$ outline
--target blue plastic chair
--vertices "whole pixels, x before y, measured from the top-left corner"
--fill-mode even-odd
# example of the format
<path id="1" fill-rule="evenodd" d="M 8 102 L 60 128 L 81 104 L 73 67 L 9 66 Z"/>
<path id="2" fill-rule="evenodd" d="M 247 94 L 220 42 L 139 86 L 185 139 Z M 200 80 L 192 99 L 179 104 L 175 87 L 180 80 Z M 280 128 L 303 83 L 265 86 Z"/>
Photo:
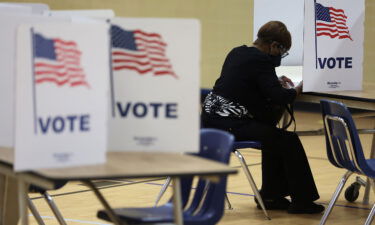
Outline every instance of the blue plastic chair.
<path id="1" fill-rule="evenodd" d="M 320 225 L 324 225 L 335 203 L 349 177 L 354 173 L 369 177 L 372 185 L 374 188 L 375 168 L 375 159 L 366 159 L 364 155 L 362 147 L 356 127 L 351 115 L 351 114 L 345 105 L 339 102 L 324 100 L 320 100 L 324 124 L 327 154 L 330 163 L 336 167 L 346 169 L 347 171 L 341 179 L 323 216 L 320 222 Z M 375 213 L 375 205 L 374 205 L 364 225 L 370 225 Z"/>
<path id="2" fill-rule="evenodd" d="M 226 190 L 227 179 L 226 176 L 222 176 L 217 184 L 201 178 L 199 180 L 190 205 L 188 203 L 192 188 L 193 177 L 181 178 L 182 208 L 186 209 L 183 211 L 184 225 L 215 225 L 221 218 L 224 211 L 224 197 Z M 229 160 L 229 156 L 232 149 L 234 138 L 232 135 L 224 131 L 213 129 L 201 129 L 201 138 L 200 151 L 197 156 L 223 163 L 228 164 Z M 114 209 L 115 214 L 123 221 L 130 224 L 159 223 L 166 223 L 173 222 L 173 205 L 172 201 L 170 201 L 162 206 L 146 208 L 126 208 Z M 110 220 L 105 210 L 100 210 L 97 215 L 100 218 L 109 221 Z"/>

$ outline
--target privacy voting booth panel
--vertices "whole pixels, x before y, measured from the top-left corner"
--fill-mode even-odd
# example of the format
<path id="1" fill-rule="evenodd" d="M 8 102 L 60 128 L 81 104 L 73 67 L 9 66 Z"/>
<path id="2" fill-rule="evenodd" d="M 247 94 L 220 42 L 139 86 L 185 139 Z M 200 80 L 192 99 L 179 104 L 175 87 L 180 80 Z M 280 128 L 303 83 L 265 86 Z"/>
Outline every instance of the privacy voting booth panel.
<path id="1" fill-rule="evenodd" d="M 303 37 L 304 15 L 304 1 L 298 0 L 254 0 L 253 34 L 254 40 L 256 40 L 258 31 L 261 26 L 266 23 L 272 20 L 276 20 L 281 21 L 286 25 L 292 36 L 292 46 L 287 57 L 282 60 L 282 66 L 302 66 L 303 48 Z"/>
<path id="2" fill-rule="evenodd" d="M 49 6 L 47 4 L 37 3 L 0 3 L 0 12 L 9 13 L 26 13 L 37 14 L 41 15 L 45 12 L 49 10 Z"/>
<path id="3" fill-rule="evenodd" d="M 54 10 L 46 11 L 45 14 L 49 16 L 80 16 L 84 17 L 101 18 L 113 18 L 115 15 L 114 11 L 110 9 L 99 9 L 95 10 Z"/>
<path id="4" fill-rule="evenodd" d="M 111 20 L 112 58 L 112 73 L 109 130 L 109 151 L 154 151 L 177 152 L 194 152 L 199 150 L 199 106 L 200 38 L 200 25 L 197 20 L 189 19 L 128 18 L 115 18 Z"/>
<path id="5" fill-rule="evenodd" d="M 350 90 L 362 90 L 363 64 L 364 28 L 365 0 L 319 0 L 315 1 L 305 0 L 305 15 L 304 24 L 305 29 L 304 36 L 304 56 L 303 69 L 304 91 L 327 91 Z"/>
<path id="6" fill-rule="evenodd" d="M 256 35 L 259 28 L 265 23 L 271 20 L 279 20 L 286 24 L 292 36 L 292 46 L 287 57 L 282 59 L 282 66 L 301 66 L 303 67 L 277 68 L 276 70 L 278 75 L 285 75 L 292 78 L 293 81 L 300 81 L 302 76 L 304 84 L 303 91 L 328 91 L 351 90 L 361 90 L 362 86 L 363 66 L 364 15 L 365 11 L 364 0 L 355 1 L 351 0 L 307 0 L 303 1 L 297 0 L 286 0 L 282 1 L 274 0 L 254 0 L 254 39 L 256 39 Z"/>
<path id="7" fill-rule="evenodd" d="M 0 57 L 0 101 L 1 105 L 0 116 L 0 146 L 7 147 L 14 147 L 14 133 L 15 111 L 15 87 L 16 65 L 16 51 L 17 29 L 20 24 L 26 23 L 39 23 L 68 22 L 68 18 L 50 18 L 38 15 L 0 13 L 0 25 L 2 32 L 0 36 L 0 50 L 1 48 Z"/>
<path id="8" fill-rule="evenodd" d="M 16 101 L 15 114 L 15 170 L 23 170 L 40 168 L 63 167 L 101 163 L 105 162 L 105 154 L 107 147 L 107 121 L 109 82 L 109 27 L 107 23 L 59 23 L 24 25 L 20 26 L 17 32 L 17 47 L 16 58 L 17 74 L 15 82 Z"/>

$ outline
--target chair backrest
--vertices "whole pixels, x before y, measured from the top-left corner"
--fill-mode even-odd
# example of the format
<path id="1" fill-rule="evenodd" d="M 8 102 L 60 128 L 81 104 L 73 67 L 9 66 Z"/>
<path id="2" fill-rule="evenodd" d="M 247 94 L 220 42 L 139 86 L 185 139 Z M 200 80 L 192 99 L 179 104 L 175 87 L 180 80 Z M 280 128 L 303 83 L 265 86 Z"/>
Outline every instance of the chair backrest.
<path id="1" fill-rule="evenodd" d="M 204 179 L 199 179 L 193 198 L 189 207 L 185 212 L 184 216 L 185 224 L 200 222 L 203 224 L 215 224 L 222 217 L 224 210 L 224 200 L 226 189 L 226 176 L 221 176 L 218 183 L 210 182 Z M 197 155 L 201 157 L 223 163 L 228 164 L 234 140 L 234 136 L 227 132 L 215 129 L 201 129 L 200 151 Z M 186 194 L 186 189 L 191 187 L 182 186 L 182 192 Z M 182 184 L 192 182 L 187 179 L 183 179 Z"/>
<path id="2" fill-rule="evenodd" d="M 362 147 L 356 127 L 350 112 L 343 103 L 327 100 L 320 100 L 325 131 L 327 155 L 330 162 L 337 167 L 341 168 L 345 168 L 351 171 L 365 174 L 371 176 L 372 171 L 369 167 L 364 156 Z"/>

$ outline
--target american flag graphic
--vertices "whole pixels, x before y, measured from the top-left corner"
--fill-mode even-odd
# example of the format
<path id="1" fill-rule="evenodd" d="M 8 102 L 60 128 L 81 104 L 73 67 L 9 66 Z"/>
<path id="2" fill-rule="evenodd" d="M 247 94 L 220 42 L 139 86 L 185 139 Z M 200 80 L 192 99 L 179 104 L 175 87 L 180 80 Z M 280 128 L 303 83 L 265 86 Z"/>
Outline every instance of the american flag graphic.
<path id="1" fill-rule="evenodd" d="M 331 7 L 325 7 L 319 3 L 315 3 L 316 11 L 316 36 L 328 36 L 333 39 L 336 38 L 343 39 L 347 38 L 351 40 L 353 39 L 350 36 L 349 30 L 346 24 L 347 17 L 342 9 L 338 9 Z"/>
<path id="2" fill-rule="evenodd" d="M 50 39 L 43 37 L 41 34 L 33 33 L 34 53 L 34 66 L 35 82 L 36 84 L 47 83 L 53 83 L 58 86 L 62 86 L 66 85 L 71 87 L 84 86 L 89 87 L 83 70 L 80 65 L 81 52 L 74 41 L 67 41 L 57 38 Z"/>
<path id="3" fill-rule="evenodd" d="M 166 54 L 166 49 L 167 45 L 163 40 L 161 35 L 156 33 L 148 33 L 141 30 L 137 30 L 129 31 L 113 24 L 111 27 L 112 53 L 112 67 L 114 71 L 125 70 L 131 70 L 136 71 L 140 74 L 145 74 L 151 72 L 156 76 L 165 75 L 170 75 L 176 78 L 177 76 L 174 72 L 171 64 Z"/>

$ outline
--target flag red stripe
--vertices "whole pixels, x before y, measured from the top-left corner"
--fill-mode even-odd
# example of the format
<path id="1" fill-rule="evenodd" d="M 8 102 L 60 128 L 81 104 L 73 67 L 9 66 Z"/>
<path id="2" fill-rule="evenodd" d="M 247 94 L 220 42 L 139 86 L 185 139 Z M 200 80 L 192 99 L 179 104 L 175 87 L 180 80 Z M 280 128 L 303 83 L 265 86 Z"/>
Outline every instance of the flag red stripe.
<path id="1" fill-rule="evenodd" d="M 69 79 L 66 79 L 62 81 L 60 81 L 54 78 L 43 78 L 41 79 L 37 79 L 35 82 L 38 84 L 46 82 L 51 82 L 57 84 L 58 86 L 62 86 L 69 83 Z M 74 81 L 76 82 L 72 82 L 71 81 L 70 86 L 78 86 L 80 85 L 89 87 L 87 82 L 85 81 Z"/>
<path id="2" fill-rule="evenodd" d="M 334 33 L 338 32 L 339 33 L 345 33 L 349 34 L 349 32 L 347 31 L 341 31 L 336 29 L 322 28 L 317 28 L 317 31 L 328 31 Z"/>
<path id="3" fill-rule="evenodd" d="M 81 51 L 74 49 L 69 49 L 57 46 L 55 46 L 55 48 L 57 51 L 61 51 L 61 52 L 66 54 L 67 53 L 73 53 L 78 56 L 82 54 Z"/>
<path id="4" fill-rule="evenodd" d="M 152 56 L 149 58 L 153 60 L 152 61 L 159 63 L 159 64 L 163 62 L 168 62 L 169 64 L 169 59 L 165 57 L 153 56 Z"/>
<path id="5" fill-rule="evenodd" d="M 338 25 L 333 24 L 319 23 L 318 21 L 317 26 L 329 27 L 336 28 L 337 28 L 345 30 L 348 29 L 345 25 L 345 27 L 341 26 L 336 26 Z"/>
<path id="6" fill-rule="evenodd" d="M 167 68 L 171 69 L 173 67 L 170 65 L 153 65 L 154 67 L 159 68 Z"/>
<path id="7" fill-rule="evenodd" d="M 334 12 L 330 12 L 331 17 L 332 15 L 336 17 L 341 18 L 348 19 L 346 18 L 348 17 L 343 14 L 338 14 Z"/>
<path id="8" fill-rule="evenodd" d="M 151 49 L 160 51 L 160 53 L 164 53 L 165 51 L 165 49 L 161 47 L 148 45 L 141 43 L 137 43 L 137 46 L 142 47 L 145 49 Z"/>
<path id="9" fill-rule="evenodd" d="M 142 70 L 136 67 L 125 65 L 123 66 L 117 66 L 112 69 L 117 70 L 128 69 L 137 71 L 137 72 L 142 74 L 147 73 L 152 71 L 152 68 L 146 69 L 147 70 Z"/>
<path id="10" fill-rule="evenodd" d="M 114 63 L 135 63 L 142 66 L 150 65 L 150 62 L 149 61 L 145 62 L 138 61 L 134 60 L 124 59 L 115 59 L 111 61 Z"/>
<path id="11" fill-rule="evenodd" d="M 141 55 L 133 54 L 121 51 L 122 52 L 118 51 L 112 51 L 112 55 L 115 56 L 128 56 L 138 58 L 145 58 L 148 56 L 145 54 Z"/>
<path id="12" fill-rule="evenodd" d="M 344 19 L 337 18 L 333 17 L 332 20 L 332 21 L 336 22 L 337 21 L 341 22 L 346 23 L 346 20 Z"/>
<path id="13" fill-rule="evenodd" d="M 134 34 L 139 34 L 143 35 L 147 37 L 155 37 L 160 38 L 162 37 L 158 34 L 154 33 L 147 33 L 140 30 L 134 30 Z"/>
<path id="14" fill-rule="evenodd" d="M 69 66 L 59 65 L 55 65 L 44 63 L 35 63 L 35 67 L 37 68 L 40 67 L 44 67 L 50 69 L 54 69 L 58 70 L 65 69 L 71 71 L 82 71 L 82 69 L 80 68 L 73 67 Z"/>
<path id="15" fill-rule="evenodd" d="M 156 55 L 160 56 L 165 57 L 165 54 L 163 53 L 158 52 L 154 51 L 148 51 L 149 54 Z"/>
<path id="16" fill-rule="evenodd" d="M 83 77 L 84 77 L 84 74 L 80 73 L 73 73 L 63 72 L 59 72 L 55 70 L 37 70 L 37 67 L 35 73 L 36 76 L 39 75 L 52 74 L 57 76 L 62 77 L 69 75 L 79 75 Z"/>
<path id="17" fill-rule="evenodd" d="M 340 34 L 339 39 L 343 39 L 347 38 L 351 40 L 353 39 L 348 35 L 341 35 Z"/>
<path id="18" fill-rule="evenodd" d="M 89 88 L 90 87 L 88 83 L 85 81 L 74 81 L 76 82 L 72 82 L 71 81 L 70 86 L 74 86 L 72 87 L 77 86 L 82 86 L 80 85 L 84 86 L 87 86 Z"/>
<path id="19" fill-rule="evenodd" d="M 329 7 L 329 9 L 336 12 L 340 12 L 344 14 L 344 10 L 340 9 L 332 8 L 334 7 Z"/>
<path id="20" fill-rule="evenodd" d="M 136 40 L 147 43 L 151 43 L 160 45 L 165 47 L 166 45 L 167 47 L 167 44 L 161 41 L 153 40 L 149 40 L 139 37 L 135 37 L 135 41 Z"/>
<path id="21" fill-rule="evenodd" d="M 45 63 L 35 63 L 35 67 L 46 67 L 56 69 L 60 69 L 64 68 L 64 65 L 53 65 Z"/>
<path id="22" fill-rule="evenodd" d="M 155 72 L 156 77 L 157 76 L 166 75 L 171 75 L 176 78 L 178 78 L 176 74 L 173 72 L 166 71 L 162 71 L 160 72 Z"/>
<path id="23" fill-rule="evenodd" d="M 58 79 L 52 78 L 43 78 L 41 79 L 36 79 L 36 81 L 35 81 L 37 84 L 47 82 L 51 82 L 55 83 L 59 86 L 61 86 L 65 84 L 69 81 L 68 79 L 61 81 L 56 80 Z"/>
<path id="24" fill-rule="evenodd" d="M 326 32 L 319 32 L 321 33 L 317 33 L 317 37 L 318 36 L 326 35 L 332 37 L 330 38 L 334 38 L 340 35 L 338 33 L 334 34 L 333 34 Z"/>
<path id="25" fill-rule="evenodd" d="M 75 42 L 73 41 L 65 41 L 61 39 L 57 38 L 52 40 L 55 40 L 53 41 L 59 44 L 70 46 L 74 46 L 75 47 L 77 46 Z"/>
<path id="26" fill-rule="evenodd" d="M 57 55 L 57 60 L 60 61 L 65 61 L 70 62 L 79 63 L 80 59 L 80 57 L 76 57 L 67 55 L 63 55 L 59 54 L 61 55 Z"/>

